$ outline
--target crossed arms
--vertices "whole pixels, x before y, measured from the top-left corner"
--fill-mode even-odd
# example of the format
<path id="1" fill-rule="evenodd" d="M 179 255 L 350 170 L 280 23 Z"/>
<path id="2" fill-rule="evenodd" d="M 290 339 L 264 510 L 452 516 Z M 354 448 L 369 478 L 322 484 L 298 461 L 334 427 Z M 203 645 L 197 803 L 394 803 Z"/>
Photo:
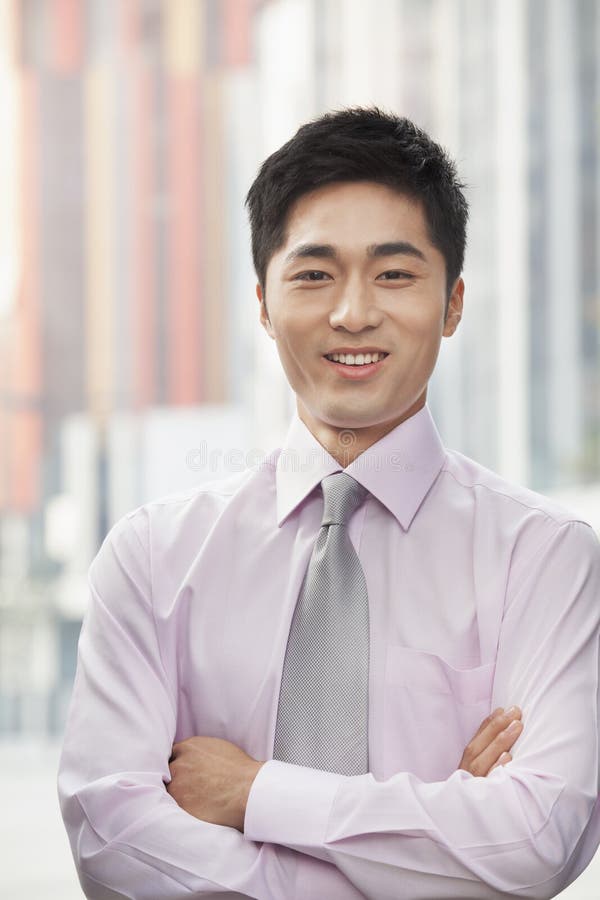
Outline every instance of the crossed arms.
<path id="1" fill-rule="evenodd" d="M 83 888 L 91 900 L 110 900 L 124 896 L 144 900 L 171 900 L 227 894 L 271 900 L 325 896 L 347 900 L 358 898 L 446 898 L 553 897 L 573 878 L 572 864 L 596 803 L 598 790 L 598 716 L 597 703 L 600 565 L 598 540 L 584 523 L 568 522 L 550 535 L 524 570 L 519 584 L 508 599 L 500 635 L 492 702 L 507 705 L 516 697 L 524 711 L 525 727 L 513 762 L 481 778 L 460 767 L 444 782 L 424 783 L 407 771 L 379 783 L 370 775 L 349 778 L 270 760 L 259 762 L 225 741 L 208 761 L 209 738 L 173 745 L 177 720 L 177 699 L 163 669 L 149 600 L 147 558 L 127 519 L 112 530 L 90 571 L 90 603 L 80 643 L 79 664 L 59 774 L 59 791 L 63 814 Z M 105 571 L 122 578 L 122 590 L 114 594 L 106 590 Z M 192 773 L 201 773 L 201 808 L 195 807 Z M 136 546 L 135 563 L 120 554 L 124 541 Z"/>
<path id="2" fill-rule="evenodd" d="M 263 763 L 254 759 L 231 742 L 217 738 L 195 736 L 175 744 L 169 764 L 171 779 L 166 789 L 181 808 L 198 819 L 218 825 L 236 828 L 240 832 L 244 832 L 244 821 L 250 789 Z M 509 751 L 522 731 L 521 712 L 516 706 L 505 712 L 501 707 L 486 718 L 466 748 L 458 768 L 477 776 L 485 776 L 499 765 L 504 765 L 512 758 Z"/>

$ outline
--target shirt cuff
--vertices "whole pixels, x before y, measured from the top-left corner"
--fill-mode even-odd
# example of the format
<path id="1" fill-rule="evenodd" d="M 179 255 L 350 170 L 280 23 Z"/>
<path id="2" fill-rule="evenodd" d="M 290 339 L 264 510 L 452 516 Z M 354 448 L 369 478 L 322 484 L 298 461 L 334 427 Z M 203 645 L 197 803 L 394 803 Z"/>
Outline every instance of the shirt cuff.
<path id="1" fill-rule="evenodd" d="M 343 782 L 349 780 L 347 776 L 283 762 L 278 760 L 269 760 L 260 769 L 250 789 L 244 821 L 244 835 L 248 840 L 306 847 L 319 847 L 324 844 L 327 826 L 336 793 Z"/>

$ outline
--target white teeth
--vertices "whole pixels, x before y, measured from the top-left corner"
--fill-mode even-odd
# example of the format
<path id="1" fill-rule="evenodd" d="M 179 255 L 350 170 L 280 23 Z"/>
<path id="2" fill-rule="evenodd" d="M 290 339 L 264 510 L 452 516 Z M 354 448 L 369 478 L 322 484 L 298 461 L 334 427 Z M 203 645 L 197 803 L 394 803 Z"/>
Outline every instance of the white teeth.
<path id="1" fill-rule="evenodd" d="M 364 354 L 360 353 L 356 354 L 357 355 L 340 353 L 327 354 L 328 359 L 348 365 L 362 365 L 377 362 L 386 357 L 386 354 L 377 352 Z"/>

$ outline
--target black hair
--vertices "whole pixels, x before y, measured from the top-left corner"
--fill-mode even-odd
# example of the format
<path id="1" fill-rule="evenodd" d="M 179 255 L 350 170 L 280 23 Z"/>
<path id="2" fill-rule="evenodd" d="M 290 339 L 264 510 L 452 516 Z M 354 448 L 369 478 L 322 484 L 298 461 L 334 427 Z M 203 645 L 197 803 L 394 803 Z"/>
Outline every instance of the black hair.
<path id="1" fill-rule="evenodd" d="M 293 137 L 264 161 L 248 192 L 245 203 L 249 212 L 252 256 L 257 277 L 264 294 L 268 264 L 273 254 L 285 243 L 287 218 L 292 204 L 303 195 L 324 185 L 339 182 L 373 181 L 388 186 L 422 203 L 431 242 L 445 257 L 447 294 L 446 310 L 453 285 L 463 268 L 468 214 L 468 203 L 463 193 L 464 184 L 458 180 L 456 165 L 441 146 L 409 119 L 385 112 L 374 106 L 345 108 L 327 113 L 301 126 Z"/>

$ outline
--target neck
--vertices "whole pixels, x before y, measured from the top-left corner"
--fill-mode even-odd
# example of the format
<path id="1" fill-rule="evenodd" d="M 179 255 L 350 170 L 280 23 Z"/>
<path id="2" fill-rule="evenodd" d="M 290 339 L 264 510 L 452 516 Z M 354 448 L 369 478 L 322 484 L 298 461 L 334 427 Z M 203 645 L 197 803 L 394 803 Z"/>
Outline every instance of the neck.
<path id="1" fill-rule="evenodd" d="M 426 390 L 414 404 L 400 415 L 390 420 L 367 426 L 336 426 L 315 417 L 304 405 L 301 400 L 297 397 L 297 410 L 299 417 L 324 449 L 344 468 L 348 466 L 367 449 L 404 421 L 412 416 L 424 406 L 426 401 Z"/>

